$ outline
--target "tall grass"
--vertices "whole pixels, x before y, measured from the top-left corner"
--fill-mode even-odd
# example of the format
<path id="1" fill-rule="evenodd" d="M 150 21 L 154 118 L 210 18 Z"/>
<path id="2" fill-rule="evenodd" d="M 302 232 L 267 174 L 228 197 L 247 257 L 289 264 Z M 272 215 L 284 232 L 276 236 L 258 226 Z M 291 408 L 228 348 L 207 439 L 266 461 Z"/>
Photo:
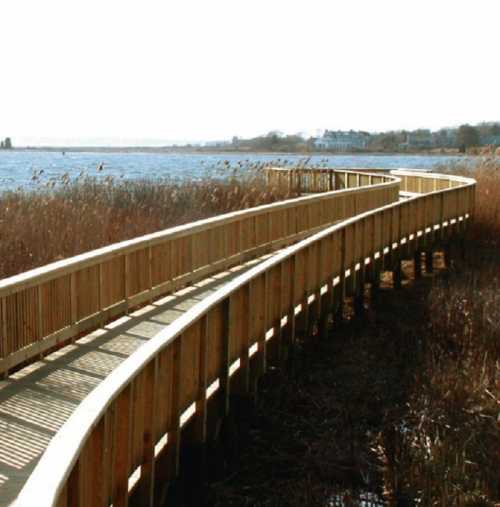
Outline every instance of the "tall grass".
<path id="1" fill-rule="evenodd" d="M 481 160 L 473 172 L 477 180 L 476 209 L 474 220 L 466 235 L 465 241 L 466 263 L 456 263 L 449 276 L 435 280 L 426 303 L 425 316 L 428 320 L 422 336 L 422 360 L 414 377 L 406 412 L 395 424 L 388 425 L 381 434 L 382 447 L 386 454 L 386 486 L 394 498 L 407 498 L 414 504 L 424 505 L 491 506 L 500 500 L 500 434 L 498 425 L 500 402 L 500 160 L 492 158 Z M 468 171 L 463 168 L 456 168 L 456 172 Z"/>
<path id="2" fill-rule="evenodd" d="M 291 197 L 286 189 L 268 188 L 261 171 L 239 166 L 239 170 L 228 167 L 224 176 L 205 177 L 197 181 L 176 181 L 168 179 L 148 179 L 129 181 L 121 179 L 91 177 L 84 174 L 72 179 L 67 173 L 56 180 L 36 184 L 34 189 L 0 193 L 0 279 L 61 259 L 113 243 L 185 223 L 232 211 L 264 204 Z M 35 184 L 40 175 L 34 174 Z"/>

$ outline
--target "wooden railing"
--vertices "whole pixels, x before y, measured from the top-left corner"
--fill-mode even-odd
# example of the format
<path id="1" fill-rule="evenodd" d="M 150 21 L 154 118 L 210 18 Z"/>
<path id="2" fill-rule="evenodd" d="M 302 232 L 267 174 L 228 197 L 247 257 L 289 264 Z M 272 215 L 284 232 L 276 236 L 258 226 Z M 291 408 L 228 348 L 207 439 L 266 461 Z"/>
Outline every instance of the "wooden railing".
<path id="1" fill-rule="evenodd" d="M 169 229 L 112 245 L 15 276 L 0 281 L 0 376 L 51 349 L 67 342 L 140 304 L 171 292 L 184 285 L 241 262 L 300 240 L 327 225 L 356 214 L 398 200 L 398 179 L 389 175 L 360 178 L 348 171 L 336 171 L 335 177 L 341 190 L 312 195 L 231 213 Z"/>
<path id="2" fill-rule="evenodd" d="M 207 439 L 207 414 L 210 404 L 223 416 L 229 409 L 232 395 L 248 393 L 266 369 L 270 351 L 280 356 L 280 350 L 293 344 L 297 334 L 305 334 L 311 323 L 336 310 L 343 300 L 348 282 L 355 278 L 362 287 L 369 274 L 377 274 L 386 258 L 396 261 L 418 249 L 427 248 L 437 237 L 445 238 L 460 230 L 470 217 L 474 206 L 474 179 L 406 172 L 403 176 L 403 186 L 409 192 L 431 190 L 356 215 L 324 229 L 276 254 L 240 276 L 192 308 L 140 348 L 122 364 L 85 399 L 53 439 L 18 498 L 17 506 L 91 506 L 139 504 L 156 506 L 160 500 L 155 485 L 175 478 L 179 469 L 179 448 L 185 436 L 184 427 L 190 427 L 189 438 L 202 444 Z"/>
<path id="3" fill-rule="evenodd" d="M 384 182 L 389 171 L 380 172 L 380 174 L 372 174 L 377 170 L 363 169 L 358 169 L 350 171 L 341 171 L 329 169 L 292 169 L 284 167 L 267 168 L 267 180 L 269 185 L 278 185 L 281 187 L 286 187 L 291 191 L 311 193 L 315 193 L 376 184 Z"/>

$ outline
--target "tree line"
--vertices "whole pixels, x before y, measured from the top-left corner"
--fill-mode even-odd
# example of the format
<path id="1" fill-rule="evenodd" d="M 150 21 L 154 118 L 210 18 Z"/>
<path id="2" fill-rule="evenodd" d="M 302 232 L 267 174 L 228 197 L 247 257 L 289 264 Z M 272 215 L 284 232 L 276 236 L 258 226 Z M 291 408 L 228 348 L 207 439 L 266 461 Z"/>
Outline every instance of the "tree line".
<path id="1" fill-rule="evenodd" d="M 349 134 L 364 136 L 365 142 L 364 147 L 353 148 L 349 151 L 364 152 L 405 152 L 452 149 L 464 153 L 472 148 L 488 145 L 500 146 L 500 122 L 485 122 L 474 126 L 466 124 L 450 128 L 445 128 L 432 132 L 428 129 L 387 131 L 387 132 L 370 133 L 362 131 L 349 131 Z M 225 141 L 202 147 L 207 149 L 242 152 L 262 151 L 277 152 L 303 152 L 330 151 L 328 147 L 318 146 L 317 142 L 320 138 L 311 137 L 307 138 L 300 135 L 286 135 L 279 131 L 272 131 L 265 135 L 245 139 L 234 136 L 231 141 Z"/>
<path id="2" fill-rule="evenodd" d="M 0 149 L 12 149 L 12 142 L 10 137 L 6 137 L 4 140 L 0 141 Z"/>

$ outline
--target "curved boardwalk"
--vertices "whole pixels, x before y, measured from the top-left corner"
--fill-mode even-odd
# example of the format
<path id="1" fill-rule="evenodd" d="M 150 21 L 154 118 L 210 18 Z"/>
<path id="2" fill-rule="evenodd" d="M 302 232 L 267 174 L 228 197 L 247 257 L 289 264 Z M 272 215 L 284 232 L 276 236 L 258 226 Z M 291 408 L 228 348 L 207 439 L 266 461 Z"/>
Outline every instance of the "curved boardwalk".
<path id="1" fill-rule="evenodd" d="M 268 182 L 301 189 L 310 196 L 222 216 L 129 241 L 29 272 L 0 282 L 0 371 L 6 375 L 0 386 L 0 505 L 10 505 L 28 479 L 16 505 L 161 505 L 166 487 L 178 476 L 180 445 L 203 445 L 217 429 L 217 421 L 229 412 L 234 396 L 250 396 L 269 361 L 283 361 L 297 334 L 307 335 L 316 324 L 323 326 L 329 313 L 335 313 L 346 295 L 361 296 L 365 282 L 376 283 L 382 269 L 392 269 L 397 277 L 401 259 L 460 234 L 473 209 L 473 180 L 398 171 L 391 175 L 344 171 L 298 171 L 270 170 Z"/>

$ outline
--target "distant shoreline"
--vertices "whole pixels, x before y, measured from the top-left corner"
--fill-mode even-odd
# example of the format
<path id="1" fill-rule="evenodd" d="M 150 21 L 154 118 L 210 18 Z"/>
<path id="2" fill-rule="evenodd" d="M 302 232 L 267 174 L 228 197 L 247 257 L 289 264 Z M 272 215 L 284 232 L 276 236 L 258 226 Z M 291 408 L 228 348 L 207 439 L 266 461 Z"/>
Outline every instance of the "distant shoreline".
<path id="1" fill-rule="evenodd" d="M 236 150 L 220 148 L 218 149 L 211 148 L 177 147 L 150 147 L 138 146 L 120 147 L 98 146 L 65 147 L 63 146 L 51 146 L 31 147 L 17 147 L 7 150 L 0 150 L 0 153 L 4 152 L 48 152 L 81 153 L 136 153 L 201 155 L 239 155 L 243 157 L 246 155 L 295 156 L 301 156 L 305 157 L 316 156 L 397 156 L 405 155 L 408 156 L 440 156 L 444 157 L 455 156 L 463 157 L 468 155 L 451 150 L 446 152 L 424 151 L 394 151 L 388 152 L 372 151 L 362 151 L 342 152 L 332 151 L 296 152 L 288 152 L 249 150 Z"/>

